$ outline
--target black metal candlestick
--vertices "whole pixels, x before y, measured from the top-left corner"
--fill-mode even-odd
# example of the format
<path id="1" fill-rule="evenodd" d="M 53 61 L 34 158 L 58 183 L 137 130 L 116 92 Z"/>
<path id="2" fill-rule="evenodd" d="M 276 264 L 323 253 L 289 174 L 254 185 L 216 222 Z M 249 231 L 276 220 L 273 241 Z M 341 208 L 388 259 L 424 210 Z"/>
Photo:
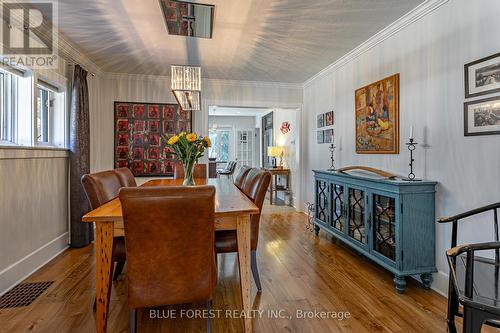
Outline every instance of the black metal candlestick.
<path id="1" fill-rule="evenodd" d="M 331 165 L 329 169 L 327 170 L 332 171 L 336 170 L 335 169 L 334 162 L 334 153 L 336 146 L 335 147 L 333 143 L 329 146 L 329 150 L 331 154 Z"/>
<path id="2" fill-rule="evenodd" d="M 414 142 L 414 138 L 410 138 L 408 143 L 407 141 L 406 145 L 408 146 L 408 150 L 410 151 L 410 164 L 409 162 L 410 169 L 410 173 L 408 174 L 408 178 L 404 180 L 411 181 L 417 181 L 420 179 L 416 179 L 413 170 L 413 164 L 415 161 L 415 159 L 413 157 L 413 152 L 416 148 L 416 145 L 419 143 Z"/>

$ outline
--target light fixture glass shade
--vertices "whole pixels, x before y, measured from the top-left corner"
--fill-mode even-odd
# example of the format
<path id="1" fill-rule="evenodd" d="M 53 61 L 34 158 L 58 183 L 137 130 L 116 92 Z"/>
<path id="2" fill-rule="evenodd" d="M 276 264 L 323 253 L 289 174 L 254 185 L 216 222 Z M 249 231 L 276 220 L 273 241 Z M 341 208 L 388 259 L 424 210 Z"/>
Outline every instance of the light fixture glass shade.
<path id="1" fill-rule="evenodd" d="M 182 110 L 187 111 L 197 111 L 201 110 L 201 94 L 199 91 L 179 90 L 173 90 L 174 95 L 176 99 Z"/>
<path id="2" fill-rule="evenodd" d="M 171 90 L 182 90 L 201 91 L 201 67 L 197 66 L 171 65 Z"/>

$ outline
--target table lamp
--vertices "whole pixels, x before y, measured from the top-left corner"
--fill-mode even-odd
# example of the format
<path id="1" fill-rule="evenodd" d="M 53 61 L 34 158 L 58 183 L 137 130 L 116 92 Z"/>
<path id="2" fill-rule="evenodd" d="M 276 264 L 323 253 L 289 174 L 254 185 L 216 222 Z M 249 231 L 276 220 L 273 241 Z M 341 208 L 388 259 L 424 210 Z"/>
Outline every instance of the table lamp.
<path id="1" fill-rule="evenodd" d="M 273 168 L 283 168 L 282 163 L 283 153 L 283 147 L 277 146 L 269 146 L 267 149 L 267 154 L 268 156 L 273 158 Z M 279 166 L 276 166 L 276 158 L 279 157 L 280 157 L 280 161 Z"/>

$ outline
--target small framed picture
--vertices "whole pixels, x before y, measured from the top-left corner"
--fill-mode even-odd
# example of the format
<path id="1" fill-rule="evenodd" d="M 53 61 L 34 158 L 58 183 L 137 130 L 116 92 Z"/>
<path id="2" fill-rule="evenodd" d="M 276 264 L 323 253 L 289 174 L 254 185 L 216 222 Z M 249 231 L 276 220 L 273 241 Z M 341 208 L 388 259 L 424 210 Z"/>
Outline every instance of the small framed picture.
<path id="1" fill-rule="evenodd" d="M 325 126 L 330 126 L 334 125 L 334 116 L 333 111 L 331 111 L 326 113 L 325 114 Z"/>
<path id="2" fill-rule="evenodd" d="M 464 66 L 465 72 L 465 97 L 468 98 L 492 93 L 496 92 L 500 92 L 500 53 L 498 53 L 488 57 L 469 63 Z"/>
<path id="3" fill-rule="evenodd" d="M 333 143 L 334 141 L 334 134 L 333 129 L 329 129 L 324 131 L 324 143 Z"/>
<path id="4" fill-rule="evenodd" d="M 317 116 L 317 128 L 321 128 L 325 126 L 324 123 L 324 114 L 320 114 L 318 115 Z"/>
<path id="5" fill-rule="evenodd" d="M 468 136 L 487 135 L 500 134 L 500 96 L 493 97 L 464 103 L 464 135 Z"/>
<path id="6" fill-rule="evenodd" d="M 323 144 L 324 142 L 324 135 L 323 131 L 317 131 L 317 143 L 319 144 Z"/>

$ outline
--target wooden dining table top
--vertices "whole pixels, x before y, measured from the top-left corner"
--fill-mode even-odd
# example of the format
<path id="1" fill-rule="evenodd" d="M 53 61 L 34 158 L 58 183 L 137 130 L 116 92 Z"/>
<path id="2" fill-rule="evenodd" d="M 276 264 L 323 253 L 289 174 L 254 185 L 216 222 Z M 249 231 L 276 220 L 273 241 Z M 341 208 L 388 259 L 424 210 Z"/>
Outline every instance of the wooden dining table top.
<path id="1" fill-rule="evenodd" d="M 230 181 L 226 179 L 217 178 L 215 179 L 195 179 L 195 186 L 210 185 L 216 187 L 215 202 L 215 218 L 245 214 L 253 215 L 259 213 L 259 208 L 241 191 Z M 121 205 L 119 198 L 115 198 L 84 215 L 82 219 L 83 222 L 93 222 L 106 221 L 108 222 L 123 221 Z M 156 179 L 145 182 L 142 186 L 181 186 L 184 179 Z"/>

